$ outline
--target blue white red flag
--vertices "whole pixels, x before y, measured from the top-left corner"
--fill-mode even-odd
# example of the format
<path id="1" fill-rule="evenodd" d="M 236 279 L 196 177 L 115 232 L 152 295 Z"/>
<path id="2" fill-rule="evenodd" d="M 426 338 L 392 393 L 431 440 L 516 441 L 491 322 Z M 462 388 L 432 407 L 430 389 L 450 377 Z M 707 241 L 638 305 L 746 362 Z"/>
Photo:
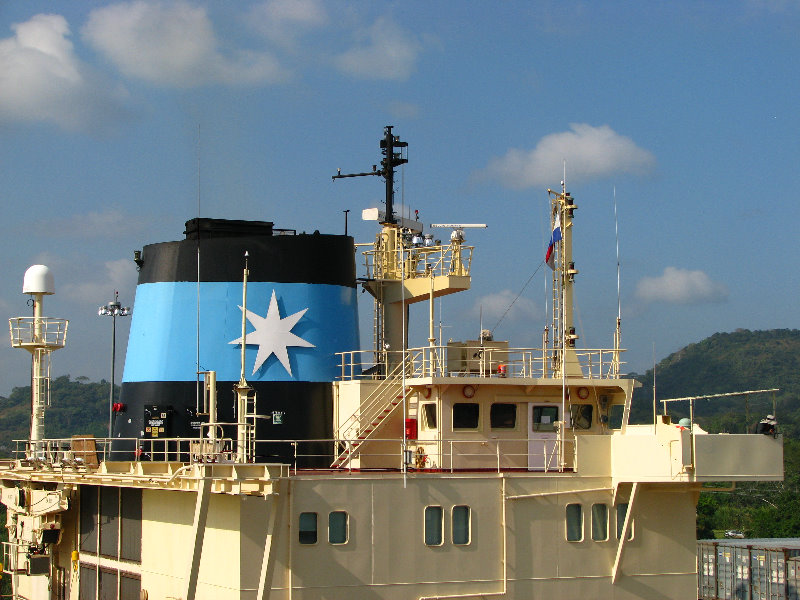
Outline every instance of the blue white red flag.
<path id="1" fill-rule="evenodd" d="M 557 213 L 550 241 L 546 252 L 545 261 L 551 269 L 555 270 L 554 259 L 554 252 L 556 243 L 560 241 L 562 237 L 560 218 L 560 213 Z"/>

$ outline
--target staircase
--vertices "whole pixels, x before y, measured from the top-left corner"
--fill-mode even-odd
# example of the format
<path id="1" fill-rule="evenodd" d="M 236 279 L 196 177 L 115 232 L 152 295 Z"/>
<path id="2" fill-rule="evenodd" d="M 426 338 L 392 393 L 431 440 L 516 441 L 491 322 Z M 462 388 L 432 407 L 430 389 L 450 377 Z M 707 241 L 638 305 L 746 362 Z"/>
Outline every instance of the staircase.
<path id="1" fill-rule="evenodd" d="M 363 443 L 374 435 L 388 417 L 392 415 L 403 402 L 404 391 L 402 383 L 402 362 L 380 384 L 361 405 L 339 428 L 337 438 L 344 447 L 331 465 L 332 468 L 341 468 L 348 464 L 358 454 Z M 406 388 L 406 395 L 410 389 Z"/>

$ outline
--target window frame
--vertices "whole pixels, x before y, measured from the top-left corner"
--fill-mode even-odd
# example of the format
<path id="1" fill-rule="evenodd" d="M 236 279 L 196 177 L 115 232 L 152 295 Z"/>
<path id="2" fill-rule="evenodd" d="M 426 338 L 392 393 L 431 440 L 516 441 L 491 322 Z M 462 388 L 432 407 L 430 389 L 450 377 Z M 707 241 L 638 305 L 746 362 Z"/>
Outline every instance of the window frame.
<path id="1" fill-rule="evenodd" d="M 444 508 L 440 505 L 428 505 L 424 507 L 423 520 L 423 540 L 426 547 L 440 547 L 444 545 Z M 429 529 L 429 509 L 435 509 L 439 512 L 438 525 L 438 543 L 431 541 L 429 543 L 429 531 L 432 533 Z"/>
<path id="2" fill-rule="evenodd" d="M 298 541 L 300 545 L 316 545 L 319 541 L 319 524 L 318 513 L 314 511 L 303 511 L 298 514 Z M 313 532 L 314 536 L 313 541 L 304 541 L 303 535 L 312 533 L 310 529 L 303 529 L 303 515 L 314 515 L 314 528 Z"/>
<path id="3" fill-rule="evenodd" d="M 349 514 L 347 511 L 339 510 L 329 511 L 328 520 L 328 536 L 327 534 L 328 543 L 332 545 L 346 545 L 349 541 Z M 336 514 L 340 514 L 344 515 L 344 541 L 332 541 L 331 531 L 332 533 L 331 520 L 332 516 Z"/>
<path id="4" fill-rule="evenodd" d="M 472 544 L 472 529 L 471 524 L 472 510 L 470 506 L 461 504 L 463 505 L 454 505 L 451 509 L 451 543 L 456 546 L 467 546 Z M 456 524 L 457 520 L 456 513 L 456 509 L 466 509 L 466 519 L 465 523 L 466 537 L 466 541 L 456 541 Z"/>
<path id="5" fill-rule="evenodd" d="M 508 402 L 493 402 L 490 406 L 490 429 L 493 431 L 513 431 L 518 430 L 519 424 L 519 407 L 518 403 Z M 513 408 L 513 421 L 512 425 L 495 424 L 494 420 L 495 418 L 494 411 L 495 407 L 500 407 L 500 406 Z"/>
<path id="6" fill-rule="evenodd" d="M 584 541 L 584 523 L 583 506 L 579 503 L 570 503 L 565 506 L 565 540 L 572 543 L 579 543 Z M 579 538 L 571 539 L 570 534 L 571 527 L 570 526 L 571 521 L 570 508 L 572 507 L 578 507 L 579 522 L 577 526 L 580 533 Z M 574 523 L 573 528 L 574 530 Z"/>
<path id="7" fill-rule="evenodd" d="M 609 537 L 609 514 L 608 505 L 604 503 L 593 503 L 591 509 L 591 537 L 594 542 L 601 542 L 608 541 Z M 604 521 L 602 530 L 598 530 L 596 524 L 598 520 L 597 517 L 596 507 L 603 507 Z M 596 533 L 600 532 L 603 537 L 596 537 Z"/>
<path id="8" fill-rule="evenodd" d="M 629 502 L 620 502 L 615 505 L 615 519 L 616 539 L 620 540 L 625 517 L 629 508 Z M 635 520 L 632 516 L 630 520 L 630 525 L 626 541 L 630 541 L 634 539 L 635 529 Z M 622 519 L 620 519 L 620 508 L 624 506 L 626 508 L 622 514 Z"/>
<path id="9" fill-rule="evenodd" d="M 436 402 L 425 402 L 421 404 L 419 412 L 422 418 L 420 419 L 423 431 L 434 431 L 438 430 L 438 425 L 439 421 L 438 416 L 438 408 Z M 429 420 L 431 411 L 433 418 L 433 424 L 431 427 Z M 433 409 L 430 411 L 430 406 Z"/>

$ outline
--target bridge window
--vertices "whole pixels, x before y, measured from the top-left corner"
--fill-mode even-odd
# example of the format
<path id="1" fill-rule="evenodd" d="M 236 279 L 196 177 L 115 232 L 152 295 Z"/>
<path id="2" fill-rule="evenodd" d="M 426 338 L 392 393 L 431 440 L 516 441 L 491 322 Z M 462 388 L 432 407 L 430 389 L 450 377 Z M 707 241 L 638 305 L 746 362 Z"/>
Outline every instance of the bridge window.
<path id="1" fill-rule="evenodd" d="M 621 429 L 622 425 L 624 409 L 624 405 L 620 404 L 614 404 L 609 409 L 609 429 Z"/>
<path id="2" fill-rule="evenodd" d="M 480 405 L 476 403 L 455 403 L 453 406 L 453 429 L 477 429 L 479 424 L 479 413 Z"/>
<path id="3" fill-rule="evenodd" d="M 593 421 L 593 404 L 572 404 L 570 407 L 570 417 L 572 425 L 576 429 L 587 429 L 591 428 Z"/>
<path id="4" fill-rule="evenodd" d="M 493 403 L 490 409 L 490 427 L 493 429 L 512 429 L 516 428 L 517 412 L 517 405 L 512 403 Z"/>

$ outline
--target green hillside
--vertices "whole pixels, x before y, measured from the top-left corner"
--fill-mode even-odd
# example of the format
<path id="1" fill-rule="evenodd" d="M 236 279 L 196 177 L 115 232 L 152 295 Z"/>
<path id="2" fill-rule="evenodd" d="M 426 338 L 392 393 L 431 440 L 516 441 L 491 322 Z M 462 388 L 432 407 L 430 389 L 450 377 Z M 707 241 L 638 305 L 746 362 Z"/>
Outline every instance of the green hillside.
<path id="1" fill-rule="evenodd" d="M 719 333 L 670 355 L 656 365 L 656 398 L 661 399 L 760 389 L 779 388 L 780 392 L 733 398 L 701 400 L 695 402 L 695 419 L 708 432 L 744 433 L 767 414 L 775 412 L 779 423 L 779 431 L 785 435 L 784 454 L 785 481 L 770 483 L 741 483 L 733 493 L 702 493 L 698 505 L 698 538 L 708 538 L 728 529 L 743 530 L 748 537 L 800 537 L 800 330 L 783 330 L 763 331 L 738 330 L 731 333 Z M 630 374 L 643 384 L 634 394 L 631 421 L 639 423 L 653 422 L 653 370 L 642 375 Z M 675 421 L 688 413 L 688 403 L 672 403 L 669 411 Z"/>
<path id="2" fill-rule="evenodd" d="M 44 437 L 49 438 L 64 438 L 79 434 L 91 434 L 101 438 L 107 435 L 108 421 L 109 383 L 104 380 L 99 382 L 89 382 L 84 376 L 72 381 L 69 375 L 59 377 L 51 381 L 51 406 L 46 409 Z M 23 440 L 28 438 L 30 423 L 30 386 L 14 388 L 8 398 L 0 397 L 0 456 L 9 456 L 14 450 L 13 440 Z M 119 393 L 118 386 L 115 391 Z"/>
<path id="3" fill-rule="evenodd" d="M 792 438 L 800 437 L 800 337 L 800 330 L 780 330 L 760 331 L 738 330 L 732 333 L 718 333 L 702 341 L 688 346 L 662 360 L 656 367 L 656 398 L 660 399 L 773 388 L 779 388 L 780 392 L 735 398 L 700 400 L 695 403 L 695 414 L 699 423 L 711 432 L 743 433 L 756 422 L 775 409 L 782 432 Z M 652 402 L 653 370 L 641 375 L 632 374 L 643 386 L 634 393 L 631 422 L 652 423 Z M 670 412 L 683 417 L 688 413 L 688 403 L 671 404 Z"/>

